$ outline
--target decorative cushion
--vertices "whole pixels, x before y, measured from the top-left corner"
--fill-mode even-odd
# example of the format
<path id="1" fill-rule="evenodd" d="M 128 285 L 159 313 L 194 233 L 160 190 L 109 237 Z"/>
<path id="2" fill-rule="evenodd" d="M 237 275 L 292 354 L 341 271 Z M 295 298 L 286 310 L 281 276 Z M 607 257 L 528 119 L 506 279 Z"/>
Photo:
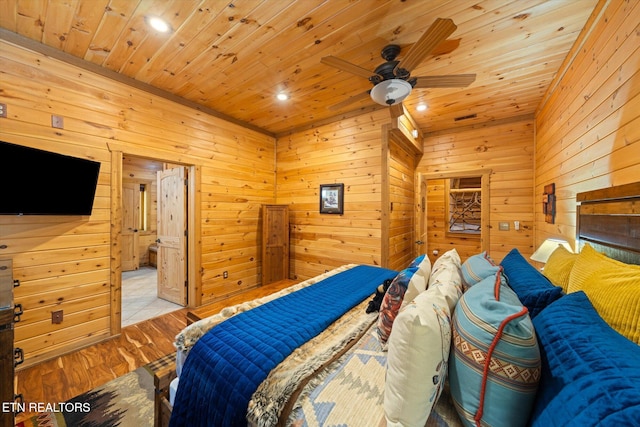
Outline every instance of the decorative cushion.
<path id="1" fill-rule="evenodd" d="M 559 244 L 559 247 L 551 254 L 544 267 L 543 274 L 555 285 L 561 287 L 564 292 L 567 292 L 570 273 L 578 255 L 569 251 L 563 246 Z"/>
<path id="2" fill-rule="evenodd" d="M 533 322 L 537 332 L 542 354 L 542 374 L 538 394 L 531 419 L 533 427 L 564 426 L 626 426 L 637 425 L 640 418 L 640 347 L 613 330 L 598 314 L 584 292 L 579 291 L 562 297 L 540 313 Z"/>
<path id="3" fill-rule="evenodd" d="M 424 254 L 419 256 L 412 261 L 408 267 L 409 268 L 417 267 L 420 271 L 424 277 L 428 278 L 431 273 L 431 268 L 432 268 L 430 260 L 426 254 Z"/>
<path id="4" fill-rule="evenodd" d="M 500 268 L 490 257 L 485 251 L 481 253 L 470 257 L 463 263 L 461 268 L 462 272 L 462 278 L 465 289 L 467 289 L 489 276 L 494 276 L 499 270 Z"/>
<path id="5" fill-rule="evenodd" d="M 446 377 L 451 341 L 451 313 L 461 294 L 461 288 L 452 284 L 438 282 L 422 293 L 400 311 L 395 321 L 389 340 L 384 396 L 385 425 L 389 427 L 412 426 L 424 426 L 443 389 Z"/>
<path id="6" fill-rule="evenodd" d="M 525 259 L 515 247 L 505 257 L 501 262 L 508 284 L 517 295 L 522 304 L 528 308 L 530 316 L 533 319 L 538 313 L 552 302 L 556 300 L 562 296 L 562 288 L 555 286 Z"/>
<path id="7" fill-rule="evenodd" d="M 455 248 L 444 253 L 434 262 L 429 279 L 429 287 L 438 282 L 443 283 L 453 283 L 460 287 L 462 283 L 461 274 L 461 260 Z"/>
<path id="8" fill-rule="evenodd" d="M 587 244 L 582 249 L 575 262 L 570 275 L 568 291 L 569 293 L 581 290 L 585 292 L 601 317 L 614 329 L 637 344 L 640 344 L 640 266 L 627 264 L 610 258 L 598 252 Z"/>
<path id="9" fill-rule="evenodd" d="M 540 356 L 535 332 L 526 307 L 521 304 L 516 295 L 504 282 L 503 276 L 499 273 L 485 279 L 473 286 L 462 296 L 455 309 L 453 319 L 453 353 L 450 358 L 449 381 L 452 399 L 460 417 L 467 426 L 483 425 L 513 427 L 526 425 L 533 405 L 540 374 Z"/>
<path id="10" fill-rule="evenodd" d="M 422 292 L 426 289 L 431 271 L 431 263 L 429 258 L 423 254 L 412 261 L 408 268 L 417 268 L 418 270 L 415 274 L 421 275 L 425 280 L 410 280 L 401 305 L 401 308 L 410 302 Z"/>
<path id="11" fill-rule="evenodd" d="M 419 268 L 413 267 L 401 271 L 393 280 L 386 292 L 384 296 L 380 307 L 378 320 L 376 330 L 381 343 L 385 349 L 385 347 L 395 319 L 401 307 L 403 300 L 405 294 L 412 281 L 419 282 L 410 285 L 416 288 L 426 288 L 425 279 L 422 275 L 417 273 Z"/>

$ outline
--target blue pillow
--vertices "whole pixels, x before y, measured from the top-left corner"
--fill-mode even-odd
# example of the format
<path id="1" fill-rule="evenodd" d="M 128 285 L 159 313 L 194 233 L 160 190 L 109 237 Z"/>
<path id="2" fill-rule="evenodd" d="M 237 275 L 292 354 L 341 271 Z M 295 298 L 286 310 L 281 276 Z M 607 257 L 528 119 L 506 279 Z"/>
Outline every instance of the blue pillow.
<path id="1" fill-rule="evenodd" d="M 640 419 L 640 347 L 614 330 L 600 317 L 584 292 L 580 291 L 564 296 L 550 305 L 537 316 L 533 322 L 537 332 L 542 355 L 542 367 L 540 387 L 531 419 L 531 426 L 581 426 L 627 426 L 636 425 Z"/>
<path id="2" fill-rule="evenodd" d="M 540 375 L 540 357 L 536 334 L 526 308 L 521 304 L 516 295 L 505 283 L 501 274 L 497 273 L 472 286 L 460 299 L 454 311 L 452 331 L 452 352 L 450 356 L 449 379 L 450 393 L 459 416 L 465 426 L 487 425 L 497 427 L 524 427 L 529 419 L 529 414 L 534 403 Z"/>
<path id="3" fill-rule="evenodd" d="M 485 250 L 482 253 L 471 256 L 462 264 L 461 269 L 463 283 L 465 290 L 486 278 L 490 276 L 493 276 L 501 269 L 489 256 Z"/>
<path id="4" fill-rule="evenodd" d="M 520 301 L 529 309 L 529 313 L 532 319 L 536 317 L 541 310 L 562 296 L 562 288 L 555 286 L 523 257 L 518 250 L 514 248 L 505 257 L 501 262 L 508 284 L 516 293 Z"/>

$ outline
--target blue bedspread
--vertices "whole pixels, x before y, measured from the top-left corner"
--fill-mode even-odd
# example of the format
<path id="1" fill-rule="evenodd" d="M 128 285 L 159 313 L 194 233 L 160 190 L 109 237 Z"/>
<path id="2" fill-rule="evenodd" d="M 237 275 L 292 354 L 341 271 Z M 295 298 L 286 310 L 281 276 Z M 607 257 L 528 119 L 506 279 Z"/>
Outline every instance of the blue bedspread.
<path id="1" fill-rule="evenodd" d="M 357 266 L 312 285 L 230 318 L 212 329 L 200 339 L 191 350 L 182 370 L 169 427 L 188 426 L 243 426 L 247 424 L 246 418 L 247 408 L 252 395 L 271 370 L 281 362 L 295 349 L 317 335 L 346 312 L 375 292 L 377 286 L 385 280 L 396 276 L 397 271 L 371 266 Z"/>

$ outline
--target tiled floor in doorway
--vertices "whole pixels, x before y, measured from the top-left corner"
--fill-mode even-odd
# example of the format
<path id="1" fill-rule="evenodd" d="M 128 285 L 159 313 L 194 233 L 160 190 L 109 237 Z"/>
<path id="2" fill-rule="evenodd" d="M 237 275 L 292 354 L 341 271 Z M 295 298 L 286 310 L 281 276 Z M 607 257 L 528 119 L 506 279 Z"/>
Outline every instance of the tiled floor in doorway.
<path id="1" fill-rule="evenodd" d="M 157 297 L 157 271 L 154 267 L 143 266 L 137 270 L 122 272 L 122 326 L 124 327 L 183 308 L 182 306 L 164 300 Z"/>

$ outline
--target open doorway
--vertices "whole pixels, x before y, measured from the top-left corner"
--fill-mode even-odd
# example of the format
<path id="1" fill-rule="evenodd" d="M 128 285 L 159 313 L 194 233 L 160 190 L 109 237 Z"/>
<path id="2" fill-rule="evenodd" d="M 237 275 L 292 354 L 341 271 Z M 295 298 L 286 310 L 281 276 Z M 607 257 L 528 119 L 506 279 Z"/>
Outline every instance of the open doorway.
<path id="1" fill-rule="evenodd" d="M 121 275 L 121 327 L 128 326 L 184 307 L 174 301 L 167 301 L 158 286 L 158 217 L 158 180 L 157 176 L 165 167 L 163 162 L 124 154 L 122 162 L 123 177 L 122 182 L 122 194 Z"/>

